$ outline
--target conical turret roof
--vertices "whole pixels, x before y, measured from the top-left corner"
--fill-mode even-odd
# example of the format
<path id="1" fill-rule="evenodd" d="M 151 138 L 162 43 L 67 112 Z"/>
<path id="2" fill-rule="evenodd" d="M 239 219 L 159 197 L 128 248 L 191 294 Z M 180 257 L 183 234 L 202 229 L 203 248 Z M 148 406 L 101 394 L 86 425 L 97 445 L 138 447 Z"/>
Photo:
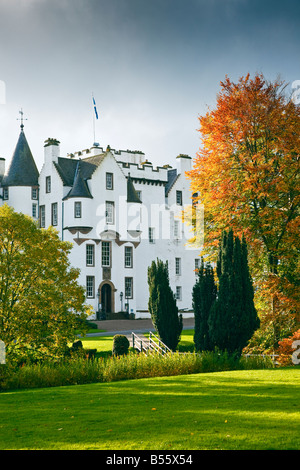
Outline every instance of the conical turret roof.
<path id="1" fill-rule="evenodd" d="M 38 181 L 39 173 L 23 130 L 21 130 L 17 144 L 7 173 L 4 177 L 2 181 L 2 186 L 34 186 L 38 185 Z"/>

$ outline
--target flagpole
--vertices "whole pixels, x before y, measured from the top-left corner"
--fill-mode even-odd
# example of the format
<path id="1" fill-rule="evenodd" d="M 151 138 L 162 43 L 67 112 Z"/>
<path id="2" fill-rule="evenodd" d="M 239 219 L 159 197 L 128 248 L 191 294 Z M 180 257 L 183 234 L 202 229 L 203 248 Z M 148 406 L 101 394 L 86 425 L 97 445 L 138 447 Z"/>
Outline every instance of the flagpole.
<path id="1" fill-rule="evenodd" d="M 96 144 L 96 137 L 95 133 L 96 135 L 95 126 L 95 118 L 98 119 L 98 114 L 95 101 L 93 94 L 92 93 L 93 109 L 93 128 L 94 140 L 94 144 Z"/>
<path id="2" fill-rule="evenodd" d="M 95 136 L 95 115 L 94 106 L 93 109 L 93 139 L 94 137 L 93 141 L 94 145 L 96 141 Z M 94 103 L 94 97 L 92 93 L 92 99 Z"/>

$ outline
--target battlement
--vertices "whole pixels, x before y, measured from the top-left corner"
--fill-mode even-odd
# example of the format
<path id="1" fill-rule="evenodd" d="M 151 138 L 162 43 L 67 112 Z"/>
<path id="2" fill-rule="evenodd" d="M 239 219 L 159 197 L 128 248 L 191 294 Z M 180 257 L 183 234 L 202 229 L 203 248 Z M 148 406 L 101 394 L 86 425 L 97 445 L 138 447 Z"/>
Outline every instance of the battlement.
<path id="1" fill-rule="evenodd" d="M 167 182 L 168 178 L 168 170 L 169 166 L 167 165 L 160 167 L 153 167 L 152 162 L 145 161 L 140 164 L 127 162 L 118 161 L 118 163 L 126 175 L 130 174 L 132 178 L 140 180 L 147 180 Z"/>

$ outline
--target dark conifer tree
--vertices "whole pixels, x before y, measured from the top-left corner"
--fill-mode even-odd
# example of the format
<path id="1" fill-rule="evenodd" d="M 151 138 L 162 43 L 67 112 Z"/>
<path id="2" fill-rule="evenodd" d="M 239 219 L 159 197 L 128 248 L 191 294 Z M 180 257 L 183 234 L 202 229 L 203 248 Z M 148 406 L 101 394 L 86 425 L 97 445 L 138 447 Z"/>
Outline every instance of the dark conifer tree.
<path id="1" fill-rule="evenodd" d="M 170 287 L 169 281 L 168 264 L 158 259 L 156 264 L 154 260 L 148 270 L 149 297 L 148 306 L 154 328 L 155 328 L 161 340 L 172 350 L 176 349 L 179 341 L 183 325 L 182 320 L 182 315 L 179 315 L 175 297 Z"/>
<path id="2" fill-rule="evenodd" d="M 195 319 L 195 327 L 194 340 L 196 351 L 207 351 L 212 349 L 212 346 L 209 335 L 208 322 L 209 314 L 212 306 L 216 299 L 217 289 L 214 278 L 214 274 L 212 266 L 209 264 L 204 265 L 203 259 L 201 259 L 201 264 L 198 273 L 197 279 L 192 291 L 194 317 Z"/>
<path id="3" fill-rule="evenodd" d="M 234 236 L 232 230 L 228 232 L 223 232 L 219 252 L 217 267 L 217 271 L 219 282 L 218 297 L 211 309 L 208 322 L 209 326 L 209 335 L 213 346 L 221 350 L 226 350 L 230 353 L 236 353 L 240 354 L 255 331 L 259 326 L 259 321 L 256 310 L 254 306 L 252 281 L 249 272 L 248 265 L 246 243 L 244 239 L 242 245 L 239 238 Z"/>

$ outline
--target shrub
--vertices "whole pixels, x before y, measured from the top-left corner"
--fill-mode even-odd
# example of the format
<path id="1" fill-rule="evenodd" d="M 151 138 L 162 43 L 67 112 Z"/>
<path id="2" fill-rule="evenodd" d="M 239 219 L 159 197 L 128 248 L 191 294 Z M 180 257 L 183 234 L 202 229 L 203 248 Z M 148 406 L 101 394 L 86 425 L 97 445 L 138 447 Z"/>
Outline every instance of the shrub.
<path id="1" fill-rule="evenodd" d="M 96 359 L 92 361 L 85 358 L 76 356 L 56 362 L 47 362 L 36 364 L 30 364 L 14 369 L 4 364 L 0 369 L 0 390 L 4 390 L 71 385 L 90 383 L 99 383 L 152 377 L 171 376 L 210 372 L 216 372 L 224 370 L 244 370 L 270 368 L 274 367 L 270 358 L 256 357 L 239 358 L 238 355 L 229 355 L 228 353 L 207 351 L 200 354 L 194 353 L 169 353 L 162 356 L 157 353 L 148 355 L 143 353 L 138 354 L 132 353 L 111 357 L 107 359 Z"/>
<path id="2" fill-rule="evenodd" d="M 83 348 L 83 346 L 82 341 L 78 340 L 73 343 L 71 347 L 67 347 L 65 354 L 64 353 L 65 358 L 75 357 L 80 358 L 78 357 L 90 359 L 94 359 L 96 355 L 97 351 L 97 349 L 89 349 Z"/>
<path id="3" fill-rule="evenodd" d="M 124 355 L 128 354 L 128 352 L 130 344 L 128 338 L 124 335 L 117 334 L 119 335 L 115 335 L 113 339 L 113 344 L 112 353 L 117 356 Z"/>

